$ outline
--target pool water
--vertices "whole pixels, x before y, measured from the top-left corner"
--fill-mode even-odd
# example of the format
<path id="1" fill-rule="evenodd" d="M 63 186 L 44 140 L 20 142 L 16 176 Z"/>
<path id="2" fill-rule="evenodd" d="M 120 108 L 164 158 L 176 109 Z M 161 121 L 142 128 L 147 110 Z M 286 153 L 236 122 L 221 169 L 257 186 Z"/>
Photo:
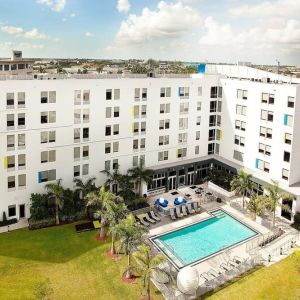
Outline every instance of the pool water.
<path id="1" fill-rule="evenodd" d="M 203 259 L 233 245 L 257 235 L 257 233 L 221 210 L 218 210 L 211 213 L 213 217 L 204 221 L 195 224 L 155 238 L 152 241 L 180 268 L 184 266 Z"/>

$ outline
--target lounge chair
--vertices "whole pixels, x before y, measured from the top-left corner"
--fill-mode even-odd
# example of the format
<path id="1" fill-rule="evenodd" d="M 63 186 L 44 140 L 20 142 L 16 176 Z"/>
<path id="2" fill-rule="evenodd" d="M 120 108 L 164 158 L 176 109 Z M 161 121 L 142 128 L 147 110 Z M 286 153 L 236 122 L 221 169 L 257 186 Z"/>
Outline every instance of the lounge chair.
<path id="1" fill-rule="evenodd" d="M 183 215 L 180 210 L 180 208 L 178 205 L 176 208 L 176 214 L 178 218 L 182 218 L 183 216 Z"/>
<path id="2" fill-rule="evenodd" d="M 216 278 L 220 276 L 220 274 L 213 269 L 210 269 L 208 272 L 208 274 Z"/>
<path id="3" fill-rule="evenodd" d="M 238 264 L 240 264 L 245 260 L 237 256 L 236 255 L 233 259 L 233 261 L 237 263 Z"/>
<path id="4" fill-rule="evenodd" d="M 200 213 L 201 211 L 200 206 L 199 208 L 199 203 L 198 202 L 194 202 L 193 205 L 193 209 L 194 209 L 196 213 Z"/>
<path id="5" fill-rule="evenodd" d="M 151 218 L 157 221 L 161 221 L 161 219 L 154 213 L 155 212 L 151 210 L 150 213 Z"/>
<path id="6" fill-rule="evenodd" d="M 209 274 L 205 272 L 200 275 L 202 277 L 207 281 L 209 281 L 213 279 L 212 276 L 209 275 Z"/>
<path id="7" fill-rule="evenodd" d="M 150 225 L 149 223 L 144 220 L 144 218 L 138 217 L 137 216 L 138 221 L 143 225 L 147 227 L 151 226 Z"/>
<path id="8" fill-rule="evenodd" d="M 220 268 L 224 269 L 226 271 L 230 271 L 234 268 L 232 266 L 228 265 L 227 265 L 224 263 L 223 262 L 220 266 Z"/>
<path id="9" fill-rule="evenodd" d="M 194 214 L 195 212 L 195 211 L 192 207 L 190 202 L 189 204 L 188 202 L 187 207 L 189 214 Z"/>
<path id="10" fill-rule="evenodd" d="M 187 217 L 188 213 L 186 209 L 186 205 L 182 205 L 182 212 L 185 217 L 186 215 Z"/>
<path id="11" fill-rule="evenodd" d="M 174 208 L 170 208 L 170 216 L 172 220 L 176 220 L 177 219 L 174 213 Z"/>
<path id="12" fill-rule="evenodd" d="M 229 260 L 227 264 L 233 266 L 234 267 L 238 267 L 238 263 L 234 262 L 233 260 Z"/>
<path id="13" fill-rule="evenodd" d="M 154 224 L 157 222 L 151 218 L 150 218 L 148 214 L 145 214 L 144 218 L 145 218 L 147 222 Z"/>

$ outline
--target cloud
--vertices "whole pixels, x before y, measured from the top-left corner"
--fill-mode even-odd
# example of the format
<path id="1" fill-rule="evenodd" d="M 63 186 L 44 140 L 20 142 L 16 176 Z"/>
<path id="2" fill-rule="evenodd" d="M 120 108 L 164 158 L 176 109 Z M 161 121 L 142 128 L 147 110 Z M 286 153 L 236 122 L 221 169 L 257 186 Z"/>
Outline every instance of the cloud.
<path id="1" fill-rule="evenodd" d="M 181 2 L 167 4 L 165 1 L 160 1 L 157 7 L 159 10 L 153 11 L 147 8 L 144 8 L 140 16 L 133 14 L 129 15 L 127 19 L 122 22 L 119 30 L 116 36 L 116 40 L 118 43 L 133 44 L 138 44 L 146 42 L 165 38 L 166 39 L 172 39 L 181 37 L 191 31 L 197 25 L 202 21 L 197 11 L 188 6 L 184 6 Z"/>
<path id="2" fill-rule="evenodd" d="M 95 35 L 93 33 L 89 32 L 85 32 L 85 36 L 88 37 L 92 37 Z"/>
<path id="3" fill-rule="evenodd" d="M 265 1 L 258 4 L 246 4 L 238 6 L 229 10 L 231 14 L 238 17 L 249 18 L 273 17 L 277 16 L 286 18 L 291 17 L 298 17 L 300 14 L 300 0 L 279 0 L 275 1 Z"/>
<path id="4" fill-rule="evenodd" d="M 72 18 L 76 16 L 76 14 L 75 13 L 71 13 L 70 16 Z"/>
<path id="5" fill-rule="evenodd" d="M 131 6 L 129 0 L 118 0 L 117 5 L 117 10 L 121 13 L 125 13 L 129 12 Z"/>
<path id="6" fill-rule="evenodd" d="M 17 37 L 22 37 L 28 39 L 36 39 L 34 40 L 41 39 L 47 39 L 47 37 L 45 34 L 41 33 L 35 28 L 29 31 L 25 31 L 22 27 L 10 26 L 2 26 L 1 29 L 1 31 L 8 34 L 13 35 Z"/>
<path id="7" fill-rule="evenodd" d="M 36 0 L 37 3 L 40 4 L 49 6 L 53 11 L 59 12 L 63 10 L 66 4 L 66 0 Z"/>
<path id="8" fill-rule="evenodd" d="M 44 49 L 44 45 L 40 44 L 23 43 L 22 43 L 19 43 L 17 46 L 18 49 L 27 50 L 43 49 Z"/>

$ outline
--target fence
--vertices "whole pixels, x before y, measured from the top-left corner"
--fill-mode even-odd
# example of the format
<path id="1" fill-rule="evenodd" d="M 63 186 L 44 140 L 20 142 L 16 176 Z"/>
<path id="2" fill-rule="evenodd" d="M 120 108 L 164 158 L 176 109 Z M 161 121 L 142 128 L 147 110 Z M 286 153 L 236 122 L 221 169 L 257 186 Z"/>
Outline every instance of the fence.
<path id="1" fill-rule="evenodd" d="M 248 253 L 257 248 L 259 248 L 263 247 L 274 240 L 282 234 L 280 233 L 275 233 L 271 232 L 263 235 L 261 235 L 247 242 L 246 246 L 246 250 Z"/>

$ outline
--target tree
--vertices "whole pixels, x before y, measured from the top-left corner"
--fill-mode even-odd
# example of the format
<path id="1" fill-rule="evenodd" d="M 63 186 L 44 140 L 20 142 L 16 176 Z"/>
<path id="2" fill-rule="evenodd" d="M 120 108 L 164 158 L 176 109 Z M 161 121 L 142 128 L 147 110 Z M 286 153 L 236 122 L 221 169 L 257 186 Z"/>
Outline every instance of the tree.
<path id="1" fill-rule="evenodd" d="M 59 179 L 55 182 L 57 183 L 50 183 L 45 185 L 45 188 L 47 192 L 49 195 L 50 199 L 54 201 L 55 205 L 55 212 L 56 224 L 59 225 L 59 211 L 62 210 L 63 206 L 64 200 L 63 196 L 64 190 L 61 184 L 62 179 Z"/>
<path id="2" fill-rule="evenodd" d="M 120 175 L 120 177 L 118 179 L 118 185 L 120 189 L 119 196 L 120 194 L 123 198 L 126 204 L 133 198 L 135 197 L 135 195 L 133 191 L 134 187 L 134 185 L 130 176 L 126 174 L 127 175 Z"/>
<path id="3" fill-rule="evenodd" d="M 144 161 L 142 160 L 141 159 L 139 165 L 135 167 L 128 170 L 128 174 L 134 179 L 138 186 L 138 191 L 140 196 L 142 196 L 142 184 L 144 183 L 149 184 L 152 182 L 152 178 L 154 174 L 154 171 L 150 169 L 145 168 L 144 165 Z"/>
<path id="4" fill-rule="evenodd" d="M 247 204 L 247 209 L 256 216 L 261 216 L 263 213 L 264 208 L 265 210 L 266 204 L 266 200 L 264 196 L 262 195 L 256 196 L 258 195 L 252 195 L 248 203 Z"/>
<path id="5" fill-rule="evenodd" d="M 167 260 L 166 259 L 162 254 L 159 254 L 155 256 L 151 256 L 151 248 L 146 245 L 142 245 L 138 247 L 138 251 L 134 253 L 133 252 L 133 257 L 136 263 L 136 268 L 143 282 L 144 288 L 146 289 L 147 295 L 147 300 L 151 300 L 150 289 L 151 279 L 156 277 L 154 276 L 160 274 L 162 274 L 161 275 L 170 277 L 170 274 L 166 271 L 165 271 L 158 267 Z"/>
<path id="6" fill-rule="evenodd" d="M 118 198 L 120 199 L 115 202 L 111 202 L 109 206 L 108 204 L 107 211 L 107 218 L 109 225 L 109 229 L 108 231 L 112 238 L 111 241 L 111 251 L 110 249 L 111 254 L 115 254 L 115 243 L 116 229 L 117 223 L 118 225 L 120 221 L 125 218 L 128 212 L 127 208 L 123 201 L 124 200 L 119 197 Z"/>
<path id="7" fill-rule="evenodd" d="M 120 243 L 120 248 L 124 250 L 127 257 L 127 262 L 128 262 L 126 271 L 124 273 L 127 278 L 131 278 L 132 273 L 131 258 L 132 253 L 135 248 L 142 243 L 142 236 L 149 231 L 148 229 L 139 223 L 135 221 L 134 215 L 129 214 L 126 219 L 121 220 L 115 227 L 115 233 L 117 238 L 118 236 Z"/>
<path id="8" fill-rule="evenodd" d="M 81 199 L 85 199 L 86 195 L 89 193 L 97 190 L 95 183 L 96 178 L 94 177 L 88 179 L 84 182 L 82 179 L 78 178 L 77 178 L 72 181 L 75 183 L 75 192 L 77 192 L 80 196 Z"/>
<path id="9" fill-rule="evenodd" d="M 94 211 L 94 218 L 99 219 L 100 217 L 101 222 L 100 235 L 100 239 L 104 239 L 105 238 L 105 234 L 104 227 L 107 221 L 109 207 L 111 206 L 115 195 L 110 192 L 105 190 L 105 187 L 101 187 L 97 192 L 90 192 L 90 193 L 86 195 L 87 204 L 87 208 L 91 207 Z"/>
<path id="10" fill-rule="evenodd" d="M 280 199 L 282 199 L 284 195 L 280 189 L 279 187 L 279 183 L 276 181 L 272 181 L 273 185 L 269 185 L 264 187 L 267 207 L 269 210 L 273 215 L 272 220 L 273 226 L 275 226 L 276 208 L 277 206 L 281 206 L 282 210 L 290 212 L 291 210 L 289 206 L 284 204 L 280 203 Z"/>
<path id="11" fill-rule="evenodd" d="M 243 209 L 245 205 L 245 197 L 247 193 L 251 194 L 254 187 L 254 184 L 252 180 L 251 182 L 252 175 L 248 174 L 243 170 L 240 170 L 238 174 L 239 175 L 234 176 L 230 184 L 231 186 L 231 190 L 237 195 L 242 195 L 243 203 Z"/>
<path id="12" fill-rule="evenodd" d="M 109 170 L 104 169 L 106 170 L 101 171 L 101 173 L 105 174 L 107 178 L 105 182 L 105 186 L 109 188 L 110 189 L 112 185 L 117 184 L 118 186 L 121 175 L 122 176 L 119 171 L 119 165 L 117 165 L 113 170 L 112 172 Z"/>

